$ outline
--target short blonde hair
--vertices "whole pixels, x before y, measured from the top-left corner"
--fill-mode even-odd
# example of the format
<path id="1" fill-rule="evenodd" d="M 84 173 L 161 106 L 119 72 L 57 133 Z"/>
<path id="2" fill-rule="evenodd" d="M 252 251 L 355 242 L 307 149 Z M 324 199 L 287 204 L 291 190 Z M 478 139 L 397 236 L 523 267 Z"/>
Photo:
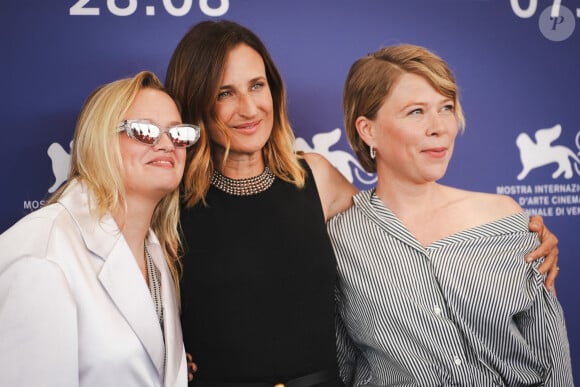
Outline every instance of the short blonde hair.
<path id="1" fill-rule="evenodd" d="M 425 79 L 441 94 L 453 100 L 455 107 L 455 113 L 459 128 L 463 130 L 465 126 L 465 121 L 458 94 L 458 88 L 453 74 L 446 62 L 437 55 L 422 47 L 414 45 L 405 44 L 386 47 L 359 59 L 352 65 L 346 79 L 343 94 L 343 108 L 345 129 L 349 143 L 355 152 L 363 168 L 370 173 L 376 172 L 376 161 L 369 156 L 369 147 L 359 135 L 356 129 L 356 119 L 361 116 L 374 120 L 379 110 L 398 78 L 405 73 L 417 74 Z"/>
<path id="2" fill-rule="evenodd" d="M 47 202 L 47 204 L 56 203 L 62 194 L 75 179 L 84 182 L 90 193 L 90 212 L 100 219 L 106 214 L 126 206 L 126 196 L 123 175 L 123 165 L 117 129 L 119 124 L 134 101 L 139 91 L 145 88 L 150 88 L 166 92 L 157 76 L 150 71 L 143 71 L 132 77 L 115 81 L 98 88 L 88 97 L 80 111 L 75 130 L 71 155 L 71 164 L 67 181 Z M 181 265 L 179 253 L 181 247 L 178 230 L 179 220 L 179 192 L 177 189 L 161 200 L 155 208 L 151 222 L 151 227 L 159 239 L 178 291 L 179 280 L 178 271 Z"/>

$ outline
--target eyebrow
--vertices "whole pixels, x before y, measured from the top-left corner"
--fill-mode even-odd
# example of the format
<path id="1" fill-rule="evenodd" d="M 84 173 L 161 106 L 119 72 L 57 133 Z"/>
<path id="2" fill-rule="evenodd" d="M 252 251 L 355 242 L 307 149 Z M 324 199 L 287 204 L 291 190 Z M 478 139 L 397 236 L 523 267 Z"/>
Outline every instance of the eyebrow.
<path id="1" fill-rule="evenodd" d="M 158 126 L 163 129 L 169 128 L 174 126 L 182 124 L 182 122 L 180 121 L 171 121 L 167 124 L 169 125 L 162 125 L 154 120 L 150 118 L 141 118 L 148 121 Z"/>
<path id="2" fill-rule="evenodd" d="M 259 76 L 254 78 L 253 78 L 248 81 L 248 84 L 250 84 L 254 83 L 258 81 L 266 81 L 268 77 L 264 76 Z M 231 85 L 228 84 L 220 86 L 219 90 L 234 89 L 236 89 Z"/>
<path id="3" fill-rule="evenodd" d="M 415 105 L 418 106 L 425 106 L 430 105 L 430 102 L 413 100 L 411 100 L 406 102 L 402 105 L 403 109 L 405 109 Z M 438 104 L 454 103 L 454 100 L 451 98 L 445 97 L 437 101 L 437 105 Z"/>

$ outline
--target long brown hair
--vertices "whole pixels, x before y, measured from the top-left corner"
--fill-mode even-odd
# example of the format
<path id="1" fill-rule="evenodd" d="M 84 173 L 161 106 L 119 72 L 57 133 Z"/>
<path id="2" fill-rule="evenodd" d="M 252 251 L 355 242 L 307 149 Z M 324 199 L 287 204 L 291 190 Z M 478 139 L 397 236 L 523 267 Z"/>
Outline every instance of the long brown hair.
<path id="1" fill-rule="evenodd" d="M 274 122 L 271 136 L 262 150 L 265 162 L 278 177 L 299 187 L 304 186 L 305 172 L 300 165 L 294 149 L 295 138 L 287 116 L 286 93 L 283 81 L 271 57 L 262 41 L 250 30 L 234 22 L 223 21 L 206 21 L 196 24 L 189 30 L 176 47 L 168 66 L 165 84 L 170 93 L 176 97 L 183 109 L 183 122 L 198 124 L 202 129 L 200 140 L 188 150 L 187 163 L 183 181 L 184 198 L 187 206 L 192 206 L 204 199 L 210 185 L 210 181 L 214 168 L 210 140 L 205 130 L 212 123 L 219 122 L 215 108 L 227 55 L 232 49 L 241 44 L 245 44 L 253 49 L 263 58 L 267 79 L 273 97 Z M 217 130 L 221 130 L 227 140 L 226 155 L 229 149 L 229 136 L 226 128 L 218 124 Z"/>

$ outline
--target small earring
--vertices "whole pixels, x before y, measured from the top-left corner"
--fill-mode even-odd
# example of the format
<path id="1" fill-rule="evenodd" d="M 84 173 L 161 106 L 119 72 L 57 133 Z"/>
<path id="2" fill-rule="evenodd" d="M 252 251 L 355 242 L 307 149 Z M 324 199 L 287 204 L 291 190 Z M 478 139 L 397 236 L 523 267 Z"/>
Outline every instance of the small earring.
<path id="1" fill-rule="evenodd" d="M 371 159 L 375 159 L 376 157 L 376 151 L 374 147 L 372 146 L 370 146 L 369 152 Z"/>

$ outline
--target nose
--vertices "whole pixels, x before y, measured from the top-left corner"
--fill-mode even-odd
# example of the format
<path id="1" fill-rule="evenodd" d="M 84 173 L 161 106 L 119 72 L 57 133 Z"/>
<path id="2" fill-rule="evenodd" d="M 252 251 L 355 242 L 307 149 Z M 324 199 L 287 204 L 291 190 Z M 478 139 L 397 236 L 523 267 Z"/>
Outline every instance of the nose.
<path id="1" fill-rule="evenodd" d="M 430 119 L 428 120 L 427 127 L 427 135 L 431 136 L 435 136 L 440 135 L 444 133 L 448 130 L 447 126 L 449 123 L 449 119 L 439 112 L 431 112 L 429 115 Z"/>
<path id="2" fill-rule="evenodd" d="M 238 109 L 239 115 L 246 117 L 254 117 L 257 113 L 257 106 L 251 95 L 245 94 L 241 94 L 239 100 Z"/>
<path id="3" fill-rule="evenodd" d="M 171 140 L 169 132 L 166 131 L 162 133 L 158 141 L 154 146 L 154 149 L 166 152 L 170 152 L 174 150 L 175 146 Z"/>

